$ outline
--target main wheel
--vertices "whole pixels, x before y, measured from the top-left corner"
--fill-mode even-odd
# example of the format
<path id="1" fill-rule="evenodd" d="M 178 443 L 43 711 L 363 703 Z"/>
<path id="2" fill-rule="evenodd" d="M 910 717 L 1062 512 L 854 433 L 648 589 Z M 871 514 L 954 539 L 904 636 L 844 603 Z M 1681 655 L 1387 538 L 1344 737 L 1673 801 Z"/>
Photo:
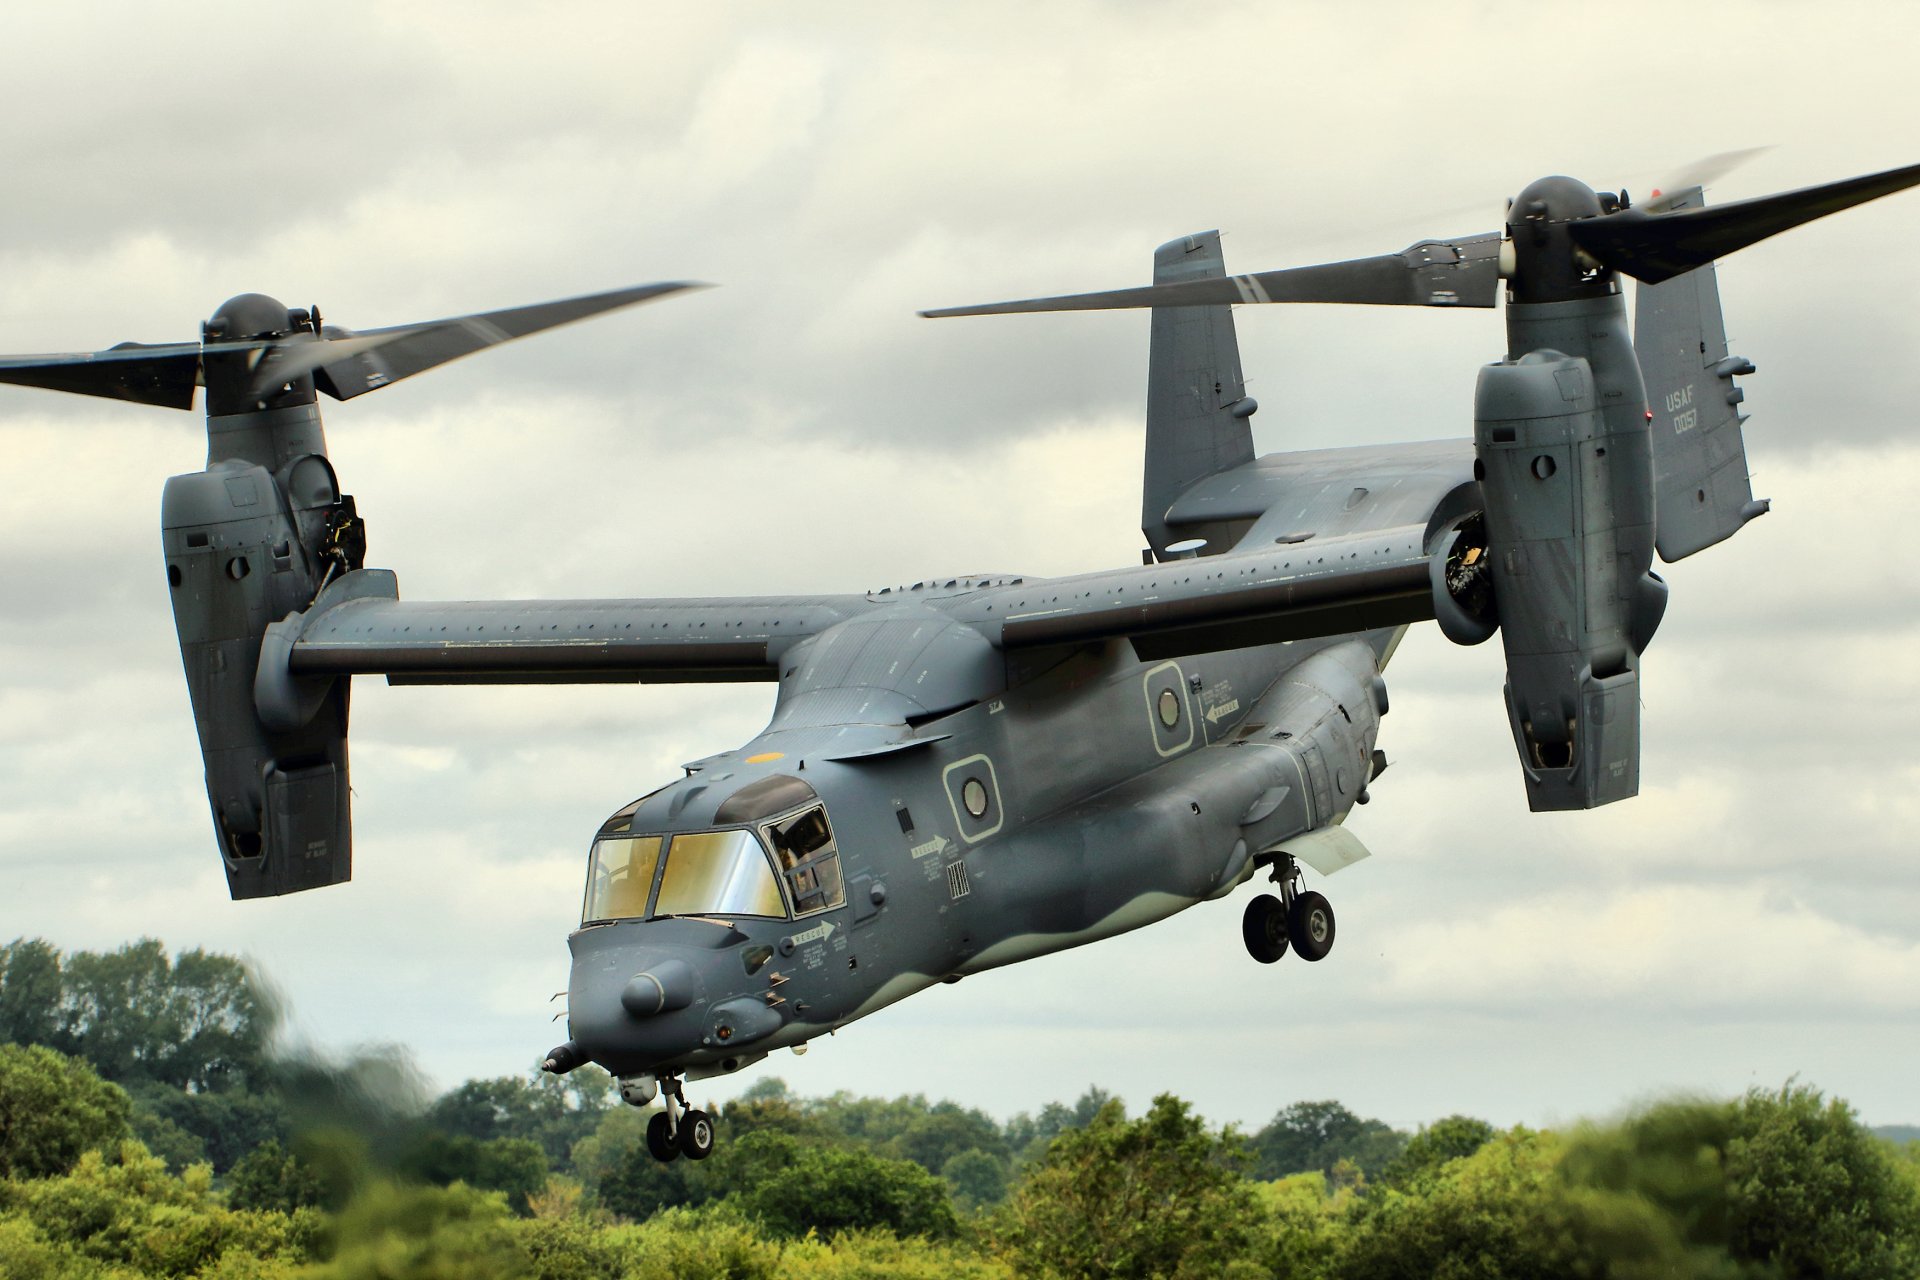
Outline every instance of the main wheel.
<path id="1" fill-rule="evenodd" d="M 1251 956 L 1262 963 L 1273 963 L 1285 956 L 1289 943 L 1289 933 L 1286 912 L 1280 900 L 1271 895 L 1262 894 L 1249 901 L 1243 917 L 1243 939 Z"/>
<path id="2" fill-rule="evenodd" d="M 681 1118 L 678 1139 L 680 1152 L 692 1160 L 704 1160 L 714 1149 L 715 1137 L 711 1117 L 703 1111 L 691 1108 Z"/>
<path id="3" fill-rule="evenodd" d="M 671 1123 L 666 1111 L 658 1111 L 650 1118 L 646 1130 L 646 1143 L 649 1153 L 658 1161 L 664 1163 L 670 1162 L 677 1158 L 681 1152 L 673 1137 Z M 683 1116 L 681 1131 L 685 1131 L 685 1120 Z"/>
<path id="4" fill-rule="evenodd" d="M 1320 894 L 1306 891 L 1295 896 L 1290 915 L 1288 929 L 1295 951 L 1306 961 L 1319 961 L 1330 952 L 1335 936 L 1334 914 L 1328 901 Z"/>

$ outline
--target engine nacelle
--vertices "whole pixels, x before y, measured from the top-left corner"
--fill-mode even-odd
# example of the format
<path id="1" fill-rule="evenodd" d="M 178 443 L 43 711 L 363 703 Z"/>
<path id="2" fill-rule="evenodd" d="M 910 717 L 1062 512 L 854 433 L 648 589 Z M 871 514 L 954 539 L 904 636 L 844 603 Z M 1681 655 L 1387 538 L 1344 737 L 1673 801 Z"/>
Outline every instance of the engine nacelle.
<path id="1" fill-rule="evenodd" d="M 234 457 L 167 480 L 162 503 L 163 543 L 179 641 L 203 756 L 207 791 L 233 898 L 279 895 L 346 881 L 351 867 L 347 748 L 348 682 L 343 679 L 285 688 L 284 666 L 260 668 L 261 643 L 271 624 L 307 606 L 328 578 L 358 565 L 365 545 L 351 499 L 340 496 L 333 470 L 323 455 L 308 453 L 270 470 L 259 462 Z"/>
<path id="2" fill-rule="evenodd" d="M 1548 349 L 1482 368 L 1476 392 L 1476 473 L 1482 493 L 1483 514 L 1460 524 L 1453 545 L 1435 556 L 1436 605 L 1448 637 L 1467 644 L 1487 637 L 1496 618 L 1507 658 L 1506 703 L 1533 810 L 1588 808 L 1633 796 L 1638 788 L 1639 732 L 1638 658 L 1664 611 L 1666 587 L 1650 570 L 1653 552 L 1653 493 L 1649 443 L 1642 403 L 1603 405 L 1588 360 Z"/>

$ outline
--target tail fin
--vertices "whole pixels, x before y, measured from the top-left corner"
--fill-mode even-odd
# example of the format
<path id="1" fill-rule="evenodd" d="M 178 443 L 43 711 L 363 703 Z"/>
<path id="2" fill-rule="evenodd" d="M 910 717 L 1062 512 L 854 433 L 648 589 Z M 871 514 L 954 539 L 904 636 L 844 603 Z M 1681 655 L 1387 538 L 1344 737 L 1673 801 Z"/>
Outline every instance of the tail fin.
<path id="1" fill-rule="evenodd" d="M 1231 308 L 1226 305 L 1154 307 L 1152 315 L 1142 518 L 1142 531 L 1156 559 L 1164 559 L 1172 536 L 1164 517 L 1178 498 L 1200 480 L 1254 460 L 1249 418 L 1257 405 L 1245 393 Z M 1167 242 L 1155 251 L 1154 284 L 1163 284 L 1225 275 L 1218 231 L 1208 231 Z"/>
<path id="2" fill-rule="evenodd" d="M 1745 394 L 1731 381 L 1735 375 L 1754 372 L 1751 362 L 1728 354 L 1714 266 L 1710 263 L 1656 285 L 1637 285 L 1635 347 L 1646 383 L 1652 430 L 1656 488 L 1656 544 L 1662 559 L 1670 563 L 1724 540 L 1769 508 L 1766 501 L 1752 498 L 1741 426 L 1747 417 L 1737 409 Z M 1671 208 L 1699 207 L 1705 203 L 1697 188 L 1669 202 Z"/>

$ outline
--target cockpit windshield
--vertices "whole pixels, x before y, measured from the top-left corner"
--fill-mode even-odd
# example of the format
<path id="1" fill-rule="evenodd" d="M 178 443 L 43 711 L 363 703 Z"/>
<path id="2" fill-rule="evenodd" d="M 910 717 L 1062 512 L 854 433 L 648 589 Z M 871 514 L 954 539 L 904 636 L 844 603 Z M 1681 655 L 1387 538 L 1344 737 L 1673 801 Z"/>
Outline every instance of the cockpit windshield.
<path id="1" fill-rule="evenodd" d="M 583 923 L 671 915 L 722 915 L 785 918 L 788 914 L 774 870 L 759 839 L 748 830 L 722 830 L 671 835 L 604 836 L 593 845 Z"/>
<path id="2" fill-rule="evenodd" d="M 762 846 L 751 832 L 742 829 L 674 835 L 671 843 L 655 907 L 655 915 L 746 915 L 784 918 L 787 914 L 781 893 Z"/>
<path id="3" fill-rule="evenodd" d="M 681 915 L 786 918 L 807 915 L 844 906 L 846 898 L 835 837 L 825 809 L 814 789 L 796 776 L 771 775 L 742 787 L 715 810 L 716 829 L 667 835 L 632 833 L 644 797 L 609 818 L 593 847 L 582 923 Z"/>
<path id="4" fill-rule="evenodd" d="M 602 838 L 595 843 L 592 853 L 586 903 L 583 912 L 583 921 L 644 917 L 658 866 L 663 837 L 656 836 Z"/>

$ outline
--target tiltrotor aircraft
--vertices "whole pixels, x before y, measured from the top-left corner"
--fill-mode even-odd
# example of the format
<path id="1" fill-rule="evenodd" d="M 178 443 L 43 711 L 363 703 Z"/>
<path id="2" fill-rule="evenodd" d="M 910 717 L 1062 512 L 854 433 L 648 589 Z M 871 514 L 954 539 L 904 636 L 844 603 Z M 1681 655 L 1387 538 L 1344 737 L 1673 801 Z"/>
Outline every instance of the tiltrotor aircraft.
<path id="1" fill-rule="evenodd" d="M 395 683 L 768 681 L 777 691 L 766 730 L 615 811 L 593 838 L 567 996 L 568 1040 L 546 1057 L 550 1072 L 598 1062 L 636 1105 L 664 1096 L 648 1138 L 657 1158 L 709 1153 L 713 1126 L 685 1103 L 683 1081 L 720 1075 L 828 1032 L 932 985 L 1140 927 L 1265 875 L 1279 888 L 1247 904 L 1243 937 L 1256 960 L 1326 957 L 1336 936 L 1331 906 L 1302 882 L 1367 854 L 1342 822 L 1386 764 L 1375 742 L 1388 701 L 1382 674 L 1406 626 L 1429 619 L 1463 645 L 1502 636 L 1507 710 L 1530 808 L 1575 810 L 1629 798 L 1639 787 L 1638 663 L 1661 618 L 1667 590 L 1651 566 L 1711 547 L 1767 508 L 1750 493 L 1735 380 L 1754 366 L 1726 351 L 1713 260 L 1790 227 L 1920 182 L 1919 167 L 1710 208 L 1696 186 L 1640 206 L 1560 176 L 1534 182 L 1512 203 L 1504 231 L 1335 264 L 1227 277 L 1216 232 L 1162 245 L 1150 287 L 933 314 L 1148 305 L 1152 312 L 1140 564 L 1065 578 L 959 576 L 834 597 L 432 602 L 402 600 L 394 572 L 365 566 L 365 528 L 327 459 L 315 393 L 347 399 L 490 344 L 686 287 L 673 284 L 355 335 L 258 294 L 231 299 L 192 343 L 0 360 L 0 380 L 184 409 L 206 387 L 208 464 L 166 482 L 162 544 L 220 854 L 236 899 L 304 891 L 349 879 L 348 677 L 376 673 Z M 1254 456 L 1231 305 L 1280 301 L 1492 308 L 1505 284 L 1507 355 L 1480 370 L 1471 439 Z M 1641 282 L 1630 334 L 1620 276 Z"/>

